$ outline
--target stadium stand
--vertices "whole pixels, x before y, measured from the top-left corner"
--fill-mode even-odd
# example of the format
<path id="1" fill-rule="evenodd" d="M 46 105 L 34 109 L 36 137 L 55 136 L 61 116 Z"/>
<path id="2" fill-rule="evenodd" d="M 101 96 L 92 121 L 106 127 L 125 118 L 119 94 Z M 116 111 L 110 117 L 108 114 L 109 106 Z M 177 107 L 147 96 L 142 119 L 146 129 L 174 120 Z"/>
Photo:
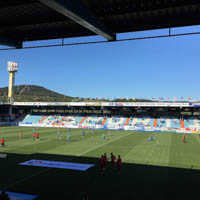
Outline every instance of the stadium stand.
<path id="1" fill-rule="evenodd" d="M 88 128 L 114 129 L 136 130 L 157 131 L 185 131 L 192 132 L 196 129 L 200 129 L 200 120 L 195 118 L 181 119 L 174 117 L 159 117 L 155 118 L 146 116 L 147 117 L 125 117 L 117 116 L 107 117 L 101 116 L 103 117 L 93 116 L 81 116 L 71 115 L 67 116 L 61 115 L 51 115 L 47 116 L 41 115 L 33 115 L 29 114 L 18 124 L 21 126 L 34 126 L 55 127 Z"/>
<path id="2" fill-rule="evenodd" d="M 0 114 L 0 126 L 16 126 L 23 120 L 25 116 L 24 114 L 20 115 L 16 114 L 11 115 L 7 114 L 3 113 L 5 114 Z"/>
<path id="3" fill-rule="evenodd" d="M 42 118 L 43 118 L 43 117 L 39 115 L 40 116 L 34 115 L 27 115 L 23 121 L 25 123 L 30 123 L 34 124 L 35 123 L 40 123 Z"/>

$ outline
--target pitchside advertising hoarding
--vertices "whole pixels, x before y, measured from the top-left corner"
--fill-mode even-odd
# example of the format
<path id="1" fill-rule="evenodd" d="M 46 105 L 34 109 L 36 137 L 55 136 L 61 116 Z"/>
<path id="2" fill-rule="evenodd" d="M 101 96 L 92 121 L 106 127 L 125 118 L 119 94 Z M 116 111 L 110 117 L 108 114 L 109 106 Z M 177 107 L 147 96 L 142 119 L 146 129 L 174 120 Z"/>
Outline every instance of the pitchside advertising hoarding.
<path id="1" fill-rule="evenodd" d="M 189 103 L 190 107 L 200 107 L 200 103 Z"/>
<path id="2" fill-rule="evenodd" d="M 83 126 L 79 125 L 75 125 L 59 124 L 54 124 L 50 123 L 48 124 L 30 123 L 20 123 L 17 125 L 27 127 L 59 127 L 63 128 L 86 129 L 96 129 L 113 130 L 117 130 L 136 131 L 147 131 L 161 132 L 159 131 L 169 132 L 188 133 L 199 133 L 200 129 L 200 128 L 174 128 L 158 127 L 140 126 L 131 126 L 125 125 L 127 126 L 111 125 L 94 125 L 90 126 L 86 125 Z"/>
<path id="3" fill-rule="evenodd" d="M 149 102 L 134 102 L 136 103 L 132 102 L 134 103 L 128 102 L 118 102 L 120 103 L 115 103 L 115 106 L 120 106 L 124 107 L 122 106 L 129 107 L 189 107 L 189 103 L 167 103 L 157 102 L 153 103 Z"/>

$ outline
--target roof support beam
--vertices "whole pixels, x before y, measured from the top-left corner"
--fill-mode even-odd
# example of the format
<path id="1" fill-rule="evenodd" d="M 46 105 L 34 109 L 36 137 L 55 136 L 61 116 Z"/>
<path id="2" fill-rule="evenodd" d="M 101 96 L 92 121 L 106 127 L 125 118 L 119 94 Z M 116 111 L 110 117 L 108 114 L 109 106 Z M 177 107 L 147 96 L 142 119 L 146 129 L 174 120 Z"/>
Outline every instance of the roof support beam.
<path id="1" fill-rule="evenodd" d="M 116 40 L 116 34 L 113 33 L 105 27 L 99 23 L 95 16 L 92 14 L 90 12 L 84 5 L 80 0 L 39 0 L 40 2 L 54 10 L 67 17 L 84 27 L 97 34 L 102 36 L 108 40 L 110 41 L 115 40 Z"/>
<path id="2" fill-rule="evenodd" d="M 0 45 L 3 45 L 17 48 L 18 49 L 22 48 L 22 42 L 18 42 L 14 41 L 11 39 L 0 38 Z"/>

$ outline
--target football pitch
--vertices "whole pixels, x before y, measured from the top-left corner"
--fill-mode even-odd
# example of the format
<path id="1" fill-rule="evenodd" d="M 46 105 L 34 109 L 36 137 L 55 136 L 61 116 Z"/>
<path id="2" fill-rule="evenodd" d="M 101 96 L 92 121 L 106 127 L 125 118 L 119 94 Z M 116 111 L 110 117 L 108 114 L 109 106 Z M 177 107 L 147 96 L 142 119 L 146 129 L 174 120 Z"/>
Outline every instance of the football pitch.
<path id="1" fill-rule="evenodd" d="M 72 129 L 70 135 L 70 142 L 65 141 L 69 129 L 61 129 L 60 134 L 57 133 L 57 128 L 35 128 L 35 132 L 40 133 L 40 141 L 33 140 L 32 135 L 32 128 L 23 127 L 0 127 L 0 137 L 4 137 L 6 147 L 1 149 L 1 153 L 7 153 L 7 158 L 0 158 L 0 189 L 5 189 L 8 191 L 38 195 L 37 199 L 69 199 L 82 200 L 84 194 L 88 194 L 88 199 L 102 200 L 103 199 L 115 200 L 134 199 L 153 199 L 192 198 L 199 194 L 200 166 L 200 136 L 192 134 L 185 134 L 186 142 L 182 143 L 182 138 L 183 134 L 171 133 L 161 133 L 121 131 L 110 131 L 110 135 L 107 130 L 85 130 L 85 136 L 82 135 L 82 130 L 78 129 Z M 94 166 L 85 171 L 28 166 L 18 164 L 32 159 L 90 164 L 94 164 Z M 102 154 L 106 153 L 110 162 L 110 152 L 113 152 L 116 157 L 120 155 L 122 159 L 122 166 L 119 173 L 108 164 L 106 169 L 102 175 L 99 171 L 98 160 Z M 149 142 L 147 140 L 149 136 L 153 136 L 153 141 Z M 20 138 L 17 132 L 22 131 L 22 135 Z M 105 140 L 101 137 L 105 133 Z"/>

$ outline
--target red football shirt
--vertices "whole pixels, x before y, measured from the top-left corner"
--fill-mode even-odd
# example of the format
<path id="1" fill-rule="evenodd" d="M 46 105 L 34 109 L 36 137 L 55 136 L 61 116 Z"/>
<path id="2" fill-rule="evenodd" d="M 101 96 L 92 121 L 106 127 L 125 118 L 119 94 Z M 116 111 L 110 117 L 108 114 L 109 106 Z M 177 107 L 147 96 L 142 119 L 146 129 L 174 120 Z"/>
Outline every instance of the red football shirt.
<path id="1" fill-rule="evenodd" d="M 111 161 L 114 162 L 115 160 L 115 156 L 113 155 L 111 155 Z"/>
<path id="2" fill-rule="evenodd" d="M 99 166 L 102 167 L 103 165 L 103 158 L 101 158 L 103 157 L 99 158 Z"/>
<path id="3" fill-rule="evenodd" d="M 117 160 L 117 164 L 120 165 L 121 165 L 121 158 L 118 158 Z"/>
<path id="4" fill-rule="evenodd" d="M 104 160 L 106 163 L 107 159 L 107 156 L 105 154 L 104 156 Z"/>
<path id="5" fill-rule="evenodd" d="M 1 144 L 5 143 L 4 142 L 4 139 L 2 137 L 1 139 Z"/>

